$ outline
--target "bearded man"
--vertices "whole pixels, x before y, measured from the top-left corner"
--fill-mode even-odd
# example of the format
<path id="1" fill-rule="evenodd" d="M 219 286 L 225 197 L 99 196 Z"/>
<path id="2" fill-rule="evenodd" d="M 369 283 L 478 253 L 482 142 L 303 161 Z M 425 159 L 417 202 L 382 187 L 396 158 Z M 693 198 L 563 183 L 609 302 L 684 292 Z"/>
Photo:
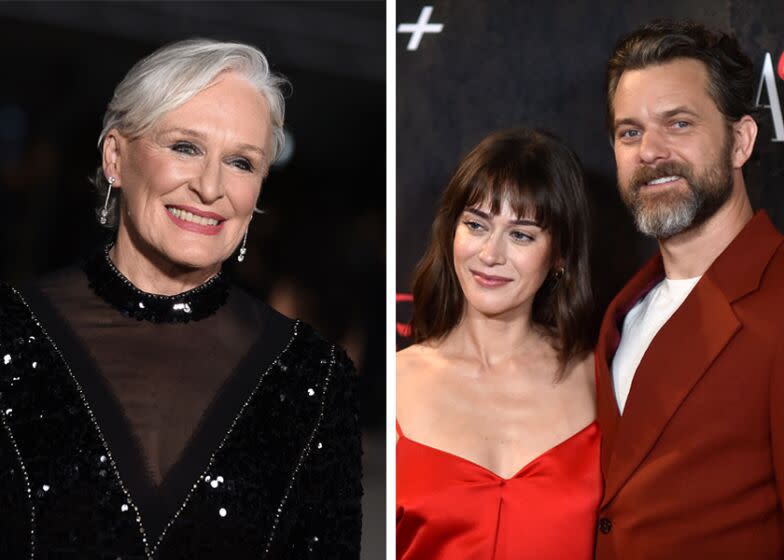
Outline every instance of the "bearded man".
<path id="1" fill-rule="evenodd" d="M 753 212 L 741 170 L 752 153 L 757 133 L 752 104 L 754 81 L 753 65 L 732 37 L 689 22 L 656 21 L 620 40 L 608 64 L 608 123 L 616 159 L 619 190 L 641 233 L 657 238 L 660 250 L 615 297 L 604 317 L 596 354 L 599 381 L 598 418 L 603 434 L 602 465 L 605 487 L 597 530 L 597 559 L 783 559 L 784 555 L 784 240 L 763 211 Z"/>

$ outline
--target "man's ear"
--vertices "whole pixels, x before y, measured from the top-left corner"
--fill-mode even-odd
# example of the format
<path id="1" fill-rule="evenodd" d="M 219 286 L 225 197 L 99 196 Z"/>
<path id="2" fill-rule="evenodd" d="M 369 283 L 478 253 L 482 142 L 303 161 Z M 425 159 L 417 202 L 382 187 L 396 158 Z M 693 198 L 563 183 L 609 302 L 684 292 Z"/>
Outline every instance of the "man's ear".
<path id="1" fill-rule="evenodd" d="M 754 147 L 758 131 L 757 125 L 754 119 L 749 115 L 745 115 L 732 125 L 731 131 L 733 135 L 733 147 L 731 157 L 732 167 L 736 169 L 740 168 L 747 162 L 751 155 Z"/>

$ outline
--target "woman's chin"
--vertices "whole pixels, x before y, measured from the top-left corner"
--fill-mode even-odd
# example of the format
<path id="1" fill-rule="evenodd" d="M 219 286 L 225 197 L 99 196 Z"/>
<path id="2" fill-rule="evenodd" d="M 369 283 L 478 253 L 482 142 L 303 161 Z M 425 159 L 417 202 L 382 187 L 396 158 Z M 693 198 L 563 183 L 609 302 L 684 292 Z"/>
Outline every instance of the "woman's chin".
<path id="1" fill-rule="evenodd" d="M 477 301 L 471 303 L 471 307 L 480 315 L 489 318 L 499 318 L 507 315 L 514 314 L 515 310 L 520 308 L 517 306 L 510 306 L 508 302 Z"/>
<path id="2" fill-rule="evenodd" d="M 216 252 L 196 247 L 179 247 L 163 252 L 163 257 L 170 262 L 180 268 L 194 270 L 202 270 L 219 269 L 225 259 L 224 255 Z"/>

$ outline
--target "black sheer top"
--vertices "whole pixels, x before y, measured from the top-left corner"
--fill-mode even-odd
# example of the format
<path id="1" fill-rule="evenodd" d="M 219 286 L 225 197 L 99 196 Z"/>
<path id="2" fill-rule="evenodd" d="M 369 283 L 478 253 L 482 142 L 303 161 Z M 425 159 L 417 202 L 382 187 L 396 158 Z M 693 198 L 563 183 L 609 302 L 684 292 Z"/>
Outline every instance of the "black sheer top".
<path id="1" fill-rule="evenodd" d="M 360 448 L 351 364 L 341 350 L 325 342 L 306 325 L 290 320 L 238 288 L 232 287 L 219 275 L 197 289 L 171 298 L 142 293 L 129 283 L 102 252 L 80 268 L 67 269 L 19 292 L 8 287 L 0 292 L 0 402 L 4 430 L 0 434 L 0 555 L 5 547 L 26 557 L 54 555 L 61 558 L 197 558 L 224 555 L 233 558 L 358 558 L 360 523 Z"/>

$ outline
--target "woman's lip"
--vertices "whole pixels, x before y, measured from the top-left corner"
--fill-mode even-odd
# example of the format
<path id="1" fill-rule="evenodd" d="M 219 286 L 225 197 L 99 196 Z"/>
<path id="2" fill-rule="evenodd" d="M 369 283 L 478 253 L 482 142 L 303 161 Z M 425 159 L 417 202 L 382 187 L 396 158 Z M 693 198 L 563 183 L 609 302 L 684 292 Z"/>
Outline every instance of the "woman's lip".
<path id="1" fill-rule="evenodd" d="M 169 208 L 174 208 L 185 211 L 190 212 L 190 213 L 201 217 L 218 220 L 219 222 L 223 222 L 226 218 L 216 213 L 197 209 L 189 206 L 183 205 L 165 205 Z"/>
<path id="2" fill-rule="evenodd" d="M 470 270 L 470 271 L 478 283 L 483 286 L 488 287 L 496 287 L 504 285 L 510 282 L 513 279 L 504 277 L 484 274 L 480 272 L 474 270 Z"/>
<path id="3" fill-rule="evenodd" d="M 222 229 L 225 221 L 221 221 L 216 225 L 204 225 L 180 219 L 175 216 L 166 209 L 165 213 L 173 223 L 182 229 L 192 232 L 208 235 L 217 235 Z M 184 210 L 187 207 L 176 207 Z M 204 216 L 208 218 L 213 216 Z"/>

